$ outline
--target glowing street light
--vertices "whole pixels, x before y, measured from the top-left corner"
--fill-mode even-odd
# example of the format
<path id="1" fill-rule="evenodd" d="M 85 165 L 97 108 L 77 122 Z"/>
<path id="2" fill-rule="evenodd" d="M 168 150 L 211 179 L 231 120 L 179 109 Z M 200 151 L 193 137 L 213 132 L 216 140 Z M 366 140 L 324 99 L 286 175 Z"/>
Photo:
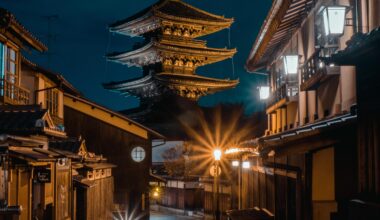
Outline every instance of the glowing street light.
<path id="1" fill-rule="evenodd" d="M 213 151 L 215 161 L 220 161 L 221 160 L 222 152 L 220 149 L 215 149 L 214 152 Z"/>
<path id="2" fill-rule="evenodd" d="M 286 55 L 283 57 L 283 61 L 285 72 L 286 75 L 295 74 L 299 73 L 298 72 L 299 56 L 300 55 Z"/>
<path id="3" fill-rule="evenodd" d="M 242 166 L 244 169 L 249 169 L 250 167 L 250 162 L 248 161 L 243 161 Z"/>
<path id="4" fill-rule="evenodd" d="M 216 201 L 215 218 L 216 220 L 220 220 L 220 216 L 221 212 L 220 213 L 219 198 L 219 181 L 220 175 L 215 175 L 214 178 L 214 185 L 216 186 L 216 190 L 213 192 L 217 195 L 214 198 L 216 197 Z M 217 172 L 218 172 L 219 166 L 219 161 L 221 160 L 222 152 L 218 147 L 216 150 L 215 148 L 213 152 L 215 163 L 215 167 Z"/>
<path id="5" fill-rule="evenodd" d="M 323 7 L 322 13 L 323 19 L 323 23 L 325 32 L 325 36 L 334 35 L 338 36 L 343 34 L 344 33 L 344 29 L 346 17 L 346 7 L 344 6 L 328 6 L 324 8 Z"/>

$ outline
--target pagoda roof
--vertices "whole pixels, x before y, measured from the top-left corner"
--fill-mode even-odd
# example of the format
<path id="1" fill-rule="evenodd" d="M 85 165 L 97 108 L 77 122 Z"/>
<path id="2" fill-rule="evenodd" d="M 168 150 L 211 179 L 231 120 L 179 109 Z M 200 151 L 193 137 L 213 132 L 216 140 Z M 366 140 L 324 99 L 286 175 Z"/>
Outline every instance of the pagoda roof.
<path id="1" fill-rule="evenodd" d="M 145 76 L 137 78 L 115 82 L 105 83 L 103 85 L 104 88 L 109 90 L 121 93 L 123 95 L 127 96 L 131 96 L 146 98 L 160 95 L 158 91 L 158 88 L 156 83 L 152 75 L 150 74 Z"/>
<path id="2" fill-rule="evenodd" d="M 125 19 L 116 22 L 110 25 L 110 30 L 126 35 L 135 36 L 143 34 L 159 28 L 161 24 L 157 21 L 163 20 L 184 23 L 198 24 L 212 26 L 220 26 L 221 28 L 210 31 L 206 31 L 202 34 L 209 34 L 228 27 L 233 23 L 234 19 L 221 16 L 210 13 L 190 5 L 180 0 L 160 0 L 160 1 Z M 146 29 L 135 32 L 133 29 L 140 27 L 144 25 Z"/>
<path id="3" fill-rule="evenodd" d="M 197 92 L 197 98 L 204 95 L 231 88 L 234 88 L 239 82 L 239 80 L 221 79 L 211 78 L 197 75 L 187 74 L 165 73 L 158 73 L 160 74 L 149 75 L 139 78 L 117 82 L 113 82 L 105 84 L 103 84 L 104 88 L 118 92 L 124 95 L 131 95 L 143 98 L 160 96 L 162 93 L 167 91 L 167 89 L 176 91 L 185 90 L 188 92 Z"/>
<path id="4" fill-rule="evenodd" d="M 163 83 L 172 85 L 174 84 L 199 87 L 204 87 L 208 88 L 212 90 L 220 90 L 228 88 L 232 88 L 236 86 L 239 82 L 239 80 L 221 79 L 206 77 L 198 75 L 183 74 L 167 73 L 162 73 L 155 75 L 156 80 L 157 79 Z"/>
<path id="5" fill-rule="evenodd" d="M 113 53 L 106 56 L 108 60 L 116 62 L 130 66 L 136 66 L 140 67 L 161 62 L 163 53 L 171 54 L 174 56 L 193 56 L 207 57 L 207 59 L 204 59 L 202 65 L 210 64 L 224 60 L 232 57 L 237 51 L 236 49 L 227 49 L 209 48 L 205 46 L 191 47 L 186 46 L 185 44 L 181 45 L 169 44 L 162 41 L 161 42 L 155 41 L 151 41 L 151 42 L 140 48 L 136 50 L 125 52 L 117 53 Z"/>

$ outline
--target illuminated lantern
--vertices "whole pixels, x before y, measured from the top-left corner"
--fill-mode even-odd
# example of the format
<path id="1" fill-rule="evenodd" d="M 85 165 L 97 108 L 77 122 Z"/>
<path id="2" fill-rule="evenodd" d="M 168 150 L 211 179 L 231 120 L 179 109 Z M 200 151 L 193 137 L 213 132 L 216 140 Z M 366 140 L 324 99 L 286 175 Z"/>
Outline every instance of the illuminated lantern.
<path id="1" fill-rule="evenodd" d="M 270 94 L 270 90 L 269 86 L 260 86 L 259 88 L 260 100 L 264 100 L 269 98 Z"/>
<path id="2" fill-rule="evenodd" d="M 220 161 L 222 155 L 222 151 L 219 149 L 215 149 L 214 152 L 214 157 L 215 161 Z"/>
<path id="3" fill-rule="evenodd" d="M 299 56 L 297 55 L 287 55 L 283 57 L 283 61 L 286 75 L 291 74 L 297 74 L 298 72 Z"/>
<path id="4" fill-rule="evenodd" d="M 346 17 L 346 7 L 342 6 L 327 6 L 322 10 L 323 22 L 325 33 L 326 36 L 333 35 L 342 35 L 344 31 L 345 21 Z"/>
<path id="5" fill-rule="evenodd" d="M 239 165 L 239 161 L 232 161 L 232 166 L 234 167 L 238 167 Z"/>
<path id="6" fill-rule="evenodd" d="M 249 161 L 245 161 L 242 163 L 242 167 L 245 169 L 249 169 L 250 167 L 250 162 Z"/>

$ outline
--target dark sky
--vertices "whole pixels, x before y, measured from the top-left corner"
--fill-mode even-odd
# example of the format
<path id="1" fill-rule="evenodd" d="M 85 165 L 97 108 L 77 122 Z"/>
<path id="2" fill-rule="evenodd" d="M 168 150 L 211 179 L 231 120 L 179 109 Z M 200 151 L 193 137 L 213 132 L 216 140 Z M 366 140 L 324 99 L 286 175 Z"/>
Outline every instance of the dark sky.
<path id="1" fill-rule="evenodd" d="M 120 110 L 135 107 L 139 104 L 138 100 L 132 97 L 126 98 L 103 89 L 101 83 L 105 82 L 123 80 L 136 77 L 141 75 L 141 70 L 137 68 L 129 68 L 116 63 L 106 62 L 104 55 L 109 52 L 130 50 L 134 42 L 141 41 L 141 38 L 132 38 L 109 33 L 107 29 L 108 24 L 127 17 L 156 2 L 156 0 L 23 0 L 0 0 L 0 6 L 10 10 L 22 24 L 49 47 L 49 53 L 42 55 L 34 52 L 25 56 L 39 64 L 63 75 L 87 97 L 101 104 L 116 110 Z M 245 71 L 244 65 L 257 34 L 270 7 L 272 1 L 268 0 L 184 0 L 188 3 L 212 13 L 235 18 L 235 22 L 231 28 L 231 47 L 236 47 L 238 51 L 234 58 L 235 74 L 233 74 L 232 61 L 228 60 L 199 68 L 197 72 L 206 76 L 225 78 L 240 78 L 240 83 L 237 88 L 201 98 L 200 104 L 210 106 L 220 103 L 245 103 L 247 113 L 261 110 L 263 106 L 258 99 L 257 86 L 266 81 L 265 76 L 250 74 Z M 205 37 L 208 41 L 208 47 L 229 47 L 228 30 L 224 30 L 218 33 Z"/>

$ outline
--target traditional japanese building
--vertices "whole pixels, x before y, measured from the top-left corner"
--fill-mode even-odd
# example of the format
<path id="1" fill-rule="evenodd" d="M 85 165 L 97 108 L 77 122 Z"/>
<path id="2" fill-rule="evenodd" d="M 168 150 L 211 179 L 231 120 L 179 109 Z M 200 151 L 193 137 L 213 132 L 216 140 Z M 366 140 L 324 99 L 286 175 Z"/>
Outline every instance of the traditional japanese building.
<path id="1" fill-rule="evenodd" d="M 241 148 L 246 147 L 256 152 L 240 152 L 239 159 L 247 165 L 242 168 L 235 167 L 239 172 L 239 205 L 232 219 L 239 219 L 244 215 L 252 219 L 259 214 L 267 214 L 267 219 L 379 219 L 379 175 L 378 144 L 375 137 L 379 135 L 378 122 L 378 113 L 379 99 L 375 92 L 378 76 L 372 73 L 378 72 L 378 50 L 379 2 L 375 0 L 362 1 L 336 0 L 274 0 L 271 8 L 254 43 L 246 64 L 246 69 L 251 72 L 262 71 L 268 74 L 269 97 L 266 110 L 268 123 L 265 135 L 241 144 Z"/>
<path id="2" fill-rule="evenodd" d="M 126 96 L 134 96 L 140 98 L 141 108 L 133 113 L 129 111 L 127 114 L 136 115 L 144 110 L 144 114 L 158 101 L 166 97 L 182 97 L 188 100 L 195 101 L 203 96 L 234 87 L 238 84 L 238 80 L 220 79 L 206 77 L 196 74 L 196 68 L 231 58 L 236 53 L 236 49 L 216 48 L 210 48 L 206 46 L 206 41 L 195 39 L 230 27 L 234 20 L 209 13 L 194 7 L 180 0 L 162 0 L 152 6 L 126 19 L 116 22 L 110 26 L 110 31 L 116 33 L 133 37 L 142 36 L 145 43 L 136 45 L 133 50 L 125 52 L 108 54 L 107 59 L 124 65 L 140 67 L 144 70 L 142 77 L 118 82 L 112 82 L 104 84 L 105 88 L 119 93 Z"/>

